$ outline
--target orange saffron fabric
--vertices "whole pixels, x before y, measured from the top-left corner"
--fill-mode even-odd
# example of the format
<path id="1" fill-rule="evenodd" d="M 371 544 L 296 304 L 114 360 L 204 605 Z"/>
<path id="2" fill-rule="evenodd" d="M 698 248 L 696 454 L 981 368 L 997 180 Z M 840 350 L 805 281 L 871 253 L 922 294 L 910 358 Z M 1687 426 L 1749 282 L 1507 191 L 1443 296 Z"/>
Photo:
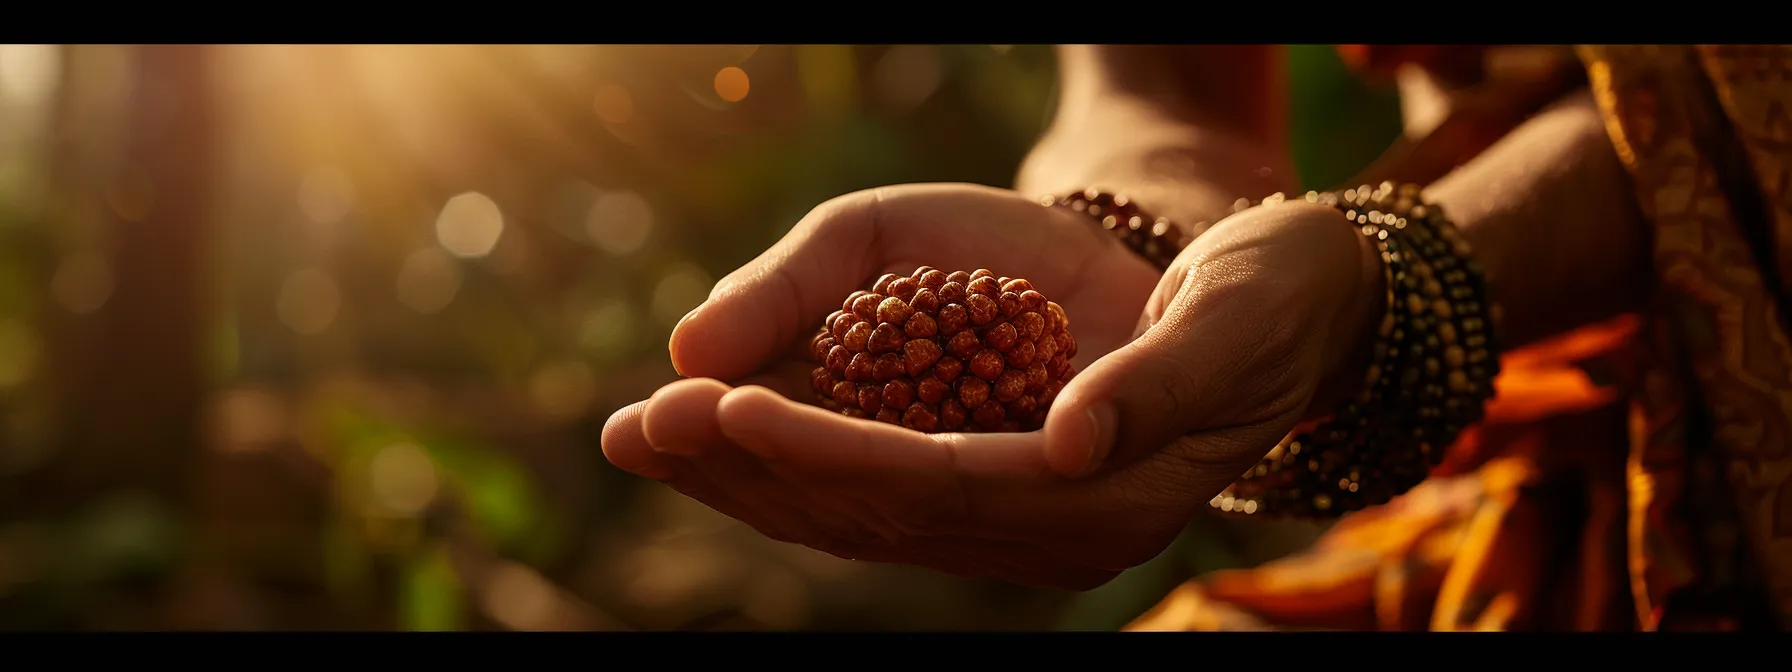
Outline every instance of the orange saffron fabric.
<path id="1" fill-rule="evenodd" d="M 1792 344 L 1785 314 L 1792 284 L 1792 46 L 1579 46 L 1594 96 L 1653 233 L 1654 299 L 1648 310 L 1508 353 L 1486 421 L 1466 433 L 1425 483 L 1384 506 L 1348 516 L 1301 554 L 1251 569 L 1219 572 L 1185 583 L 1128 628 L 1135 630 L 1328 629 L 1397 630 L 1736 630 L 1792 627 Z"/>

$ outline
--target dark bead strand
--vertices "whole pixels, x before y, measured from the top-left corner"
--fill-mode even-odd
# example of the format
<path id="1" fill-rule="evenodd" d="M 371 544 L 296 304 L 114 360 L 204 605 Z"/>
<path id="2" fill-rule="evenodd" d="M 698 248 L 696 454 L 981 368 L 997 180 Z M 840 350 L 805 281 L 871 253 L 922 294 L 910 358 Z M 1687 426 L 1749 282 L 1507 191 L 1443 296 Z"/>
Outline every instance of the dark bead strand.
<path id="1" fill-rule="evenodd" d="M 1058 197 L 1041 198 L 1041 203 L 1049 207 L 1059 207 L 1090 216 L 1130 249 L 1160 269 L 1167 269 L 1176 257 L 1192 240 L 1189 234 L 1166 218 L 1149 216 L 1126 196 L 1091 189 Z"/>
<path id="2" fill-rule="evenodd" d="M 1437 207 L 1421 202 L 1417 186 L 1385 184 L 1333 193 L 1308 192 L 1304 200 L 1338 209 L 1361 234 L 1374 240 L 1383 262 L 1386 307 L 1363 390 L 1311 429 L 1295 433 L 1209 503 L 1219 511 L 1280 517 L 1333 517 L 1386 502 L 1417 485 L 1442 458 L 1445 449 L 1465 427 L 1481 419 L 1499 369 L 1494 332 L 1499 315 L 1487 297 L 1486 282 L 1465 241 Z M 1165 270 L 1189 240 L 1189 235 L 1165 220 L 1147 217 L 1128 199 L 1092 190 L 1043 201 L 1047 206 L 1063 207 L 1090 215 L 1143 257 Z M 1287 200 L 1277 193 L 1259 204 L 1271 207 Z"/>

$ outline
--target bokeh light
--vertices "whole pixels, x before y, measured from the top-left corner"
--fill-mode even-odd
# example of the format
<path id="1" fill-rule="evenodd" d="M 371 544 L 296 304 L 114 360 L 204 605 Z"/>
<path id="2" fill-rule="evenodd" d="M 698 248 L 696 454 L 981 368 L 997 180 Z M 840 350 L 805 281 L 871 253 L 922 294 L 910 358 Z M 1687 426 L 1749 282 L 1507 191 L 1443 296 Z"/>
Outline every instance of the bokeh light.
<path id="1" fill-rule="evenodd" d="M 436 234 L 439 244 L 450 253 L 463 258 L 475 258 L 489 255 L 503 234 L 504 222 L 501 210 L 493 200 L 479 192 L 468 192 L 450 198 L 443 207 L 436 221 Z"/>
<path id="2" fill-rule="evenodd" d="M 88 314 L 97 311 L 106 304 L 114 290 L 114 275 L 110 261 L 98 252 L 88 251 L 71 255 L 62 261 L 51 280 L 50 290 L 57 302 L 74 314 Z"/>
<path id="3" fill-rule="evenodd" d="M 241 454 L 261 452 L 270 448 L 284 437 L 289 428 L 288 412 L 279 396 L 268 390 L 251 388 L 225 391 L 214 400 L 211 413 L 213 447 L 221 452 Z"/>
<path id="4" fill-rule="evenodd" d="M 633 335 L 639 328 L 634 310 L 629 303 L 619 300 L 611 300 L 590 311 L 580 322 L 579 333 L 580 344 L 589 352 L 602 356 L 609 356 L 626 352 L 633 344 Z"/>
<path id="5" fill-rule="evenodd" d="M 334 224 L 346 217 L 353 205 L 353 186 L 348 178 L 341 170 L 333 168 L 317 168 L 306 173 L 299 185 L 297 199 L 301 211 L 314 222 L 321 224 Z"/>
<path id="6" fill-rule="evenodd" d="M 419 313 L 432 314 L 440 311 L 448 306 L 458 294 L 463 279 L 459 261 L 435 248 L 426 248 L 413 253 L 406 258 L 399 270 L 396 280 L 396 296 L 400 303 Z"/>
<path id="7" fill-rule="evenodd" d="M 12 105 L 36 107 L 44 104 L 52 93 L 61 76 L 62 64 L 61 53 L 57 45 L 31 44 L 0 44 L 0 101 Z"/>
<path id="8" fill-rule="evenodd" d="M 108 186 L 107 198 L 116 215 L 127 222 L 139 222 L 147 218 L 155 203 L 156 197 L 155 186 L 149 174 L 140 166 L 132 164 L 118 172 Z"/>
<path id="9" fill-rule="evenodd" d="M 702 269 L 692 264 L 684 263 L 674 267 L 661 277 L 654 289 L 651 306 L 652 313 L 660 323 L 668 327 L 673 326 L 687 313 L 705 300 L 714 283 L 713 279 Z"/>
<path id="10" fill-rule="evenodd" d="M 645 244 L 651 235 L 654 223 L 653 212 L 649 203 L 640 195 L 630 191 L 614 191 L 599 195 L 593 202 L 586 221 L 586 234 L 593 243 L 610 254 L 621 256 L 637 251 Z"/>
<path id="11" fill-rule="evenodd" d="M 654 547 L 650 546 L 637 553 L 633 564 L 639 568 L 637 577 L 628 587 L 629 596 L 640 605 L 652 607 L 669 605 L 694 599 L 724 583 L 734 569 L 723 559 L 678 548 L 665 546 Z"/>
<path id="12" fill-rule="evenodd" d="M 537 571 L 520 563 L 506 562 L 494 567 L 479 591 L 480 601 L 493 618 L 512 630 L 527 631 L 552 629 L 558 600 L 557 590 Z"/>
<path id="13" fill-rule="evenodd" d="M 729 102 L 739 102 L 748 96 L 750 89 L 750 79 L 747 73 L 741 68 L 734 66 L 728 66 L 719 70 L 714 78 L 713 85 L 715 93 L 723 100 Z"/>
<path id="14" fill-rule="evenodd" d="M 772 539 L 674 490 L 608 466 L 599 444 L 607 417 L 677 378 L 665 351 L 666 330 L 708 297 L 718 275 L 754 258 L 818 202 L 879 185 L 947 179 L 1003 185 L 1048 119 L 1055 73 L 1044 45 L 0 45 L 0 491 L 20 506 L 0 526 L 0 629 L 189 630 L 722 630 L 1053 627 L 1061 597 L 842 559 Z M 1100 629 L 1164 588 L 1134 574 L 1094 597 L 1078 623 Z M 1290 122 L 1329 148 L 1361 124 Z"/>
<path id="15" fill-rule="evenodd" d="M 440 484 L 434 462 L 423 448 L 411 442 L 401 442 L 386 446 L 375 453 L 368 465 L 369 487 L 380 513 L 401 516 L 413 516 L 419 514 L 434 501 Z"/>
<path id="16" fill-rule="evenodd" d="M 281 322 L 297 333 L 311 335 L 323 332 L 335 321 L 342 302 L 341 292 L 334 278 L 322 269 L 305 269 L 291 273 L 282 284 L 276 303 L 276 311 Z"/>
<path id="17" fill-rule="evenodd" d="M 930 45 L 901 45 L 890 48 L 876 64 L 873 75 L 873 86 L 884 103 L 893 108 L 904 110 L 915 107 L 926 101 L 941 86 L 943 73 L 936 46 Z"/>
<path id="18" fill-rule="evenodd" d="M 596 394 L 596 380 L 587 364 L 580 361 L 564 361 L 549 364 L 540 368 L 531 378 L 529 391 L 536 408 L 546 417 L 553 420 L 567 420 L 576 418 L 587 412 Z"/>

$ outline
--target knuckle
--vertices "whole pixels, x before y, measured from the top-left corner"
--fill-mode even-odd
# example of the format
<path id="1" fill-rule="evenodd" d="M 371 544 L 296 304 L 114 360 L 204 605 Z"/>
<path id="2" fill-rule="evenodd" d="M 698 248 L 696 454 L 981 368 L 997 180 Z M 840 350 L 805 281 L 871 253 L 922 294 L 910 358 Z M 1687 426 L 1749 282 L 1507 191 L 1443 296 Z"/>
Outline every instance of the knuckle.
<path id="1" fill-rule="evenodd" d="M 892 196 L 891 187 L 878 187 L 846 194 L 829 199 L 813 209 L 810 215 L 816 226 L 827 229 L 869 228 L 875 225 Z"/>
<path id="2" fill-rule="evenodd" d="M 1202 399 L 1202 383 L 1179 357 L 1167 354 L 1161 355 L 1151 365 L 1157 367 L 1159 375 L 1155 377 L 1154 391 L 1162 408 L 1170 409 L 1179 413 L 1186 413 L 1198 408 Z"/>
<path id="3" fill-rule="evenodd" d="M 1163 451 L 1161 463 L 1155 466 L 1167 488 L 1179 489 L 1190 483 L 1219 476 L 1235 476 L 1242 473 L 1254 459 L 1233 441 L 1211 435 L 1180 437 L 1169 445 L 1167 450 Z"/>

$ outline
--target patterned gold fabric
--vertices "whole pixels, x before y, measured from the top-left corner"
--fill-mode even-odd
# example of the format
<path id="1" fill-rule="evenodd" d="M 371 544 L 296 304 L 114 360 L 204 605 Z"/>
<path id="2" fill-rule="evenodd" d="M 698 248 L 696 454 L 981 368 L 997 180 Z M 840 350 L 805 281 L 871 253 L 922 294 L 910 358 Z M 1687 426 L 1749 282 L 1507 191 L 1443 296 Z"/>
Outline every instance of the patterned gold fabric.
<path id="1" fill-rule="evenodd" d="M 1637 201 L 1653 229 L 1655 300 L 1648 311 L 1509 353 L 1487 421 L 1464 436 L 1434 476 L 1403 498 L 1342 520 L 1311 550 L 1258 568 L 1217 573 L 1181 586 L 1130 629 L 1647 630 L 1784 628 L 1792 625 L 1792 345 L 1784 315 L 1792 270 L 1792 46 L 1590 46 L 1578 48 L 1615 149 L 1631 175 Z"/>

